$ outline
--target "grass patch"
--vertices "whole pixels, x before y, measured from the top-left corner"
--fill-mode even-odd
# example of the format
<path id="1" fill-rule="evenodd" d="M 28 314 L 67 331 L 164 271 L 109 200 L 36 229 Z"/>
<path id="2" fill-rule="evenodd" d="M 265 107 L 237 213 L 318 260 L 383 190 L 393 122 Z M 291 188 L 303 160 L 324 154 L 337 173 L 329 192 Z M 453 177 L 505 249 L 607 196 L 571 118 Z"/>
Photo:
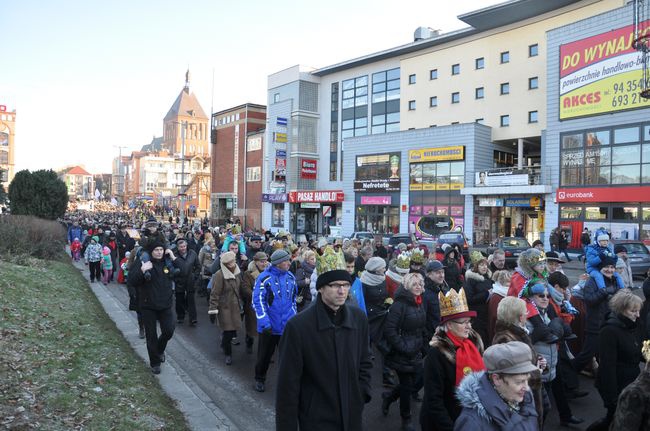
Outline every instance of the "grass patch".
<path id="1" fill-rule="evenodd" d="M 176 408 L 173 401 L 164 393 L 144 362 L 136 354 L 104 311 L 79 271 L 70 264 L 29 258 L 26 267 L 0 260 L 0 425 L 7 429 L 87 430 L 188 430 L 184 417 Z"/>

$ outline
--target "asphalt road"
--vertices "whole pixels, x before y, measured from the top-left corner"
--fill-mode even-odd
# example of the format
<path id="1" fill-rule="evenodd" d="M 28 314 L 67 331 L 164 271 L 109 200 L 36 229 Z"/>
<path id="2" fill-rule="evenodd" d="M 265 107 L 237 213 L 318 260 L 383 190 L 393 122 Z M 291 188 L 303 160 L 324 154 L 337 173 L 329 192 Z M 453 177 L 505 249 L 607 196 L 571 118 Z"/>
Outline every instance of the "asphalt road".
<path id="1" fill-rule="evenodd" d="M 182 367 L 181 372 L 199 386 L 239 429 L 249 431 L 274 429 L 274 409 L 275 383 L 277 376 L 277 353 L 274 358 L 276 362 L 272 363 L 267 378 L 267 389 L 265 393 L 259 393 L 253 390 L 255 357 L 257 350 L 257 344 L 252 355 L 245 353 L 244 332 L 240 332 L 241 345 L 233 346 L 233 365 L 225 366 L 223 354 L 219 348 L 220 332 L 217 325 L 210 323 L 207 313 L 207 303 L 205 298 L 197 297 L 197 307 L 199 322 L 198 327 L 190 327 L 187 323 L 177 326 L 174 336 L 168 347 L 167 353 Z M 381 412 L 381 394 L 384 389 L 381 385 L 381 371 L 379 365 L 373 369 L 373 398 L 364 411 L 364 420 L 365 430 L 397 430 L 401 426 L 398 403 L 392 405 L 388 417 L 384 417 Z M 583 424 L 572 429 L 585 429 L 589 423 L 599 418 L 605 412 L 600 398 L 594 387 L 594 380 L 581 376 L 581 389 L 589 391 L 589 396 L 570 401 L 574 415 L 586 419 Z M 125 287 L 113 283 L 107 288 L 124 306 L 128 306 L 128 297 Z M 580 264 L 575 260 L 564 266 L 564 271 L 574 285 L 581 272 Z M 554 410 L 548 415 L 546 430 L 560 429 L 558 413 Z M 412 414 L 416 423 L 420 407 L 419 403 L 412 402 Z"/>

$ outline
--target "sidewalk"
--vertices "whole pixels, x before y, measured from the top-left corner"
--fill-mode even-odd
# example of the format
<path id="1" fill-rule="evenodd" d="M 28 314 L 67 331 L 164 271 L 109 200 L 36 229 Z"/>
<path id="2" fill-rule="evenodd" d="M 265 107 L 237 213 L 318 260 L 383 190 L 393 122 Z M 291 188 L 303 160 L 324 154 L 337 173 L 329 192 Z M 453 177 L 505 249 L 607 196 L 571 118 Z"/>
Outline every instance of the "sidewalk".
<path id="1" fill-rule="evenodd" d="M 162 367 L 162 372 L 157 377 L 162 388 L 176 403 L 177 408 L 183 413 L 190 428 L 197 431 L 211 430 L 226 431 L 237 431 L 238 429 L 214 403 L 206 393 L 184 372 L 167 351 L 166 360 Z M 135 313 L 131 312 L 108 291 L 100 282 L 90 283 L 84 264 L 75 263 L 75 265 L 89 282 L 91 289 L 108 315 L 114 322 L 130 345 L 143 360 L 143 366 L 148 367 L 148 357 L 145 341 L 139 338 L 137 321 Z M 114 288 L 121 285 L 111 283 L 107 288 Z"/>

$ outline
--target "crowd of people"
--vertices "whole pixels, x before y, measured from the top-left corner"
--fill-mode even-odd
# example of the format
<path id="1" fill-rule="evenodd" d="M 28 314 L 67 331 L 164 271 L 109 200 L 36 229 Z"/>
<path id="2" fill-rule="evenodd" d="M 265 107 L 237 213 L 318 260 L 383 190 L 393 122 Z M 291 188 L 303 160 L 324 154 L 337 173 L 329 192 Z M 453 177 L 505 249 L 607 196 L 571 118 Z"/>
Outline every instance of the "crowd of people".
<path id="1" fill-rule="evenodd" d="M 293 238 L 287 232 L 243 232 L 239 223 L 210 228 L 206 220 L 183 226 L 140 213 L 86 213 L 78 211 L 65 215 L 72 258 L 87 263 L 91 281 L 107 283 L 114 279 L 127 285 L 132 309 L 137 313 L 141 339 L 145 337 L 152 373 L 160 374 L 166 346 L 178 324 L 199 325 L 196 300 L 207 301 L 209 321 L 218 326 L 224 363 L 232 364 L 232 346 L 243 333 L 247 353 L 252 355 L 257 341 L 253 386 L 258 392 L 266 391 L 266 376 L 275 351 L 279 350 L 276 408 L 277 430 L 361 430 L 363 405 L 371 401 L 371 369 L 380 367 L 385 390 L 378 401 L 385 416 L 397 402 L 403 430 L 414 430 L 418 421 L 422 430 L 512 429 L 541 430 L 549 414 L 557 414 L 563 427 L 585 422 L 571 412 L 571 400 L 589 394 L 579 386 L 578 373 L 592 375 L 604 406 L 602 417 L 590 429 L 647 429 L 648 408 L 633 391 L 649 387 L 650 370 L 641 371 L 643 339 L 650 339 L 650 306 L 625 283 L 618 261 L 625 251 L 613 249 L 606 233 L 599 232 L 588 246 L 586 272 L 573 287 L 561 268 L 565 261 L 554 251 L 545 253 L 540 245 L 522 252 L 513 271 L 507 268 L 503 249 L 488 256 L 474 249 L 466 262 L 460 244 L 442 244 L 433 252 L 419 245 L 387 248 L 380 237 L 362 240 Z M 650 277 L 643 284 L 643 293 L 650 298 Z"/>

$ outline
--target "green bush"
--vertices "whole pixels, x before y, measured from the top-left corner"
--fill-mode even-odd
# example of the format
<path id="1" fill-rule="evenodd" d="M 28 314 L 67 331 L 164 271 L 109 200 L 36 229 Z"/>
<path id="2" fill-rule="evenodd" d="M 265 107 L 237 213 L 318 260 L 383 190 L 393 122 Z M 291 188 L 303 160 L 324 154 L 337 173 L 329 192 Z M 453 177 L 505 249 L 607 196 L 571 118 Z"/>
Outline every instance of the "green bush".
<path id="1" fill-rule="evenodd" d="M 54 171 L 50 170 L 39 170 L 32 173 L 28 170 L 22 170 L 16 174 L 9 186 L 8 196 L 10 203 L 11 213 L 15 215 L 30 215 L 51 220 L 54 220 L 64 215 L 68 201 L 68 195 L 67 188 L 64 182 L 59 179 Z"/>
<path id="2" fill-rule="evenodd" d="M 32 257 L 50 260 L 65 260 L 66 229 L 59 223 L 54 221 L 41 219 L 31 216 L 12 215 L 0 215 L 0 257 L 8 260 L 19 261 L 26 257 Z"/>

